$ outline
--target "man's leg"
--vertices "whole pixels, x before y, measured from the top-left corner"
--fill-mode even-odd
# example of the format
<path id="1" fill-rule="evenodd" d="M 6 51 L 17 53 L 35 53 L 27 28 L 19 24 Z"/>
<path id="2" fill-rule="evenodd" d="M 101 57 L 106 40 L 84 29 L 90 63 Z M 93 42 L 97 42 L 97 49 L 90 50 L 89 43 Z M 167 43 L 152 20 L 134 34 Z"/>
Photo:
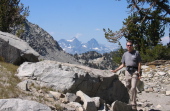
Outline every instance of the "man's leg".
<path id="1" fill-rule="evenodd" d="M 126 87 L 128 90 L 130 98 L 130 104 L 136 105 L 136 95 L 137 93 L 136 88 L 138 77 L 136 73 L 132 73 L 132 74 L 127 71 L 125 71 L 125 75 Z"/>
<path id="2" fill-rule="evenodd" d="M 131 74 L 127 71 L 125 71 L 125 87 L 126 87 L 128 91 L 128 93 L 131 88 L 131 78 L 132 80 Z"/>
<path id="3" fill-rule="evenodd" d="M 131 83 L 132 75 L 127 71 L 125 71 L 125 87 L 126 87 L 129 94 L 129 98 L 130 96 L 129 100 L 129 104 L 131 104 L 131 96 L 132 98 L 131 94 L 131 90 L 130 92 L 131 87 Z"/>
<path id="4" fill-rule="evenodd" d="M 131 98 L 130 96 L 131 100 L 131 104 L 136 105 L 137 105 L 136 101 L 137 93 L 136 87 L 138 78 L 137 73 L 133 73 L 131 81 L 131 90 L 130 88 Z"/>

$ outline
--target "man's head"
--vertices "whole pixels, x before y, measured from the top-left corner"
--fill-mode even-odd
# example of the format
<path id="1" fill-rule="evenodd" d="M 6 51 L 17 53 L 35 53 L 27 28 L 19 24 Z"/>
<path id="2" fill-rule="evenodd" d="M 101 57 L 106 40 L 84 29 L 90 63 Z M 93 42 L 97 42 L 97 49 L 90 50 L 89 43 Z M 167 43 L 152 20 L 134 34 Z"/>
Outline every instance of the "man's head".
<path id="1" fill-rule="evenodd" d="M 130 40 L 129 39 L 126 43 L 126 47 L 129 52 L 133 51 L 133 42 Z"/>

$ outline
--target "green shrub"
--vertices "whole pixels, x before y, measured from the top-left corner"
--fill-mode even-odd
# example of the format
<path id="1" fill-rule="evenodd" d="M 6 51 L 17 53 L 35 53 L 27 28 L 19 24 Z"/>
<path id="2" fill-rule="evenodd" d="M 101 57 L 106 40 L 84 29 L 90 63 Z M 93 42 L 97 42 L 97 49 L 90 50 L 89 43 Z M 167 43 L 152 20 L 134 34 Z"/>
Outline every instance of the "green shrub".
<path id="1" fill-rule="evenodd" d="M 150 62 L 156 60 L 166 60 L 170 59 L 170 47 L 161 45 L 162 44 L 159 44 L 154 47 L 151 47 L 145 48 L 145 52 L 140 52 L 142 59 L 143 62 Z"/>

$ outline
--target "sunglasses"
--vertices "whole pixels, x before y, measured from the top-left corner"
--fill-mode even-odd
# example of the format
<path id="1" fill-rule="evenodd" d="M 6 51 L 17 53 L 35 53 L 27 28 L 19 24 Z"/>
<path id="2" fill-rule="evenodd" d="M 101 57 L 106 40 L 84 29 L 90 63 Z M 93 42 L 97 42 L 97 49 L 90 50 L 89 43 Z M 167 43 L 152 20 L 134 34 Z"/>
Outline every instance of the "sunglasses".
<path id="1" fill-rule="evenodd" d="M 126 45 L 129 46 L 133 46 L 131 45 Z"/>

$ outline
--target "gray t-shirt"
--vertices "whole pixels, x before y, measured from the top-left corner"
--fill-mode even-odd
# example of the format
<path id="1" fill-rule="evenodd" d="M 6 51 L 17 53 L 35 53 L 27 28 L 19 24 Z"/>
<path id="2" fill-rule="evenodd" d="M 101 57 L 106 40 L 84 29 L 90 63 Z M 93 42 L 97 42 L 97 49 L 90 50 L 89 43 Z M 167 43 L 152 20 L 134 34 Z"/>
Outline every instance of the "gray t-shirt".
<path id="1" fill-rule="evenodd" d="M 127 66 L 138 67 L 138 63 L 141 62 L 141 58 L 139 52 L 135 50 L 131 51 L 133 52 L 128 52 L 128 51 L 123 54 L 121 62 L 125 64 Z"/>

